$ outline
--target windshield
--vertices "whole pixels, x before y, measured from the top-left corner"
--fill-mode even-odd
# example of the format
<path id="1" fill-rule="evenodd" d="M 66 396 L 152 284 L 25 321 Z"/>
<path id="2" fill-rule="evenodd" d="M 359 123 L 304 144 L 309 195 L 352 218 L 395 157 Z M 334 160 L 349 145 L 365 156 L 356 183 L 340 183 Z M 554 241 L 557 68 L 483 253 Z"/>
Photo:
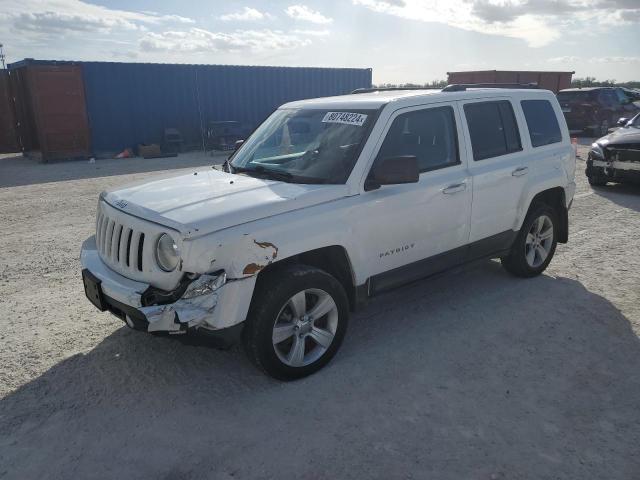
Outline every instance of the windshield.
<path id="1" fill-rule="evenodd" d="M 593 100 L 597 94 L 597 91 L 589 90 L 584 91 L 572 91 L 558 92 L 557 97 L 559 102 L 587 102 Z"/>
<path id="2" fill-rule="evenodd" d="M 268 176 L 281 180 L 297 183 L 317 183 L 340 184 L 345 183 L 353 168 L 362 145 L 366 139 L 370 126 L 374 120 L 375 110 L 337 110 L 301 108 L 297 109 L 278 109 L 253 133 L 232 158 L 230 170 L 235 173 Z"/>

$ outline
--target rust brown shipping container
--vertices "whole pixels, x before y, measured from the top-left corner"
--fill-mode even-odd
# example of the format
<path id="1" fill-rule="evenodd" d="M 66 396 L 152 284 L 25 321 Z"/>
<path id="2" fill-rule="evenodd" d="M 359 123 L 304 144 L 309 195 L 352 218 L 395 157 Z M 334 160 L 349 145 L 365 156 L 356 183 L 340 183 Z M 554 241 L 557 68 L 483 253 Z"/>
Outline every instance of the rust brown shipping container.
<path id="1" fill-rule="evenodd" d="M 43 161 L 59 159 L 88 157 L 90 150 L 90 135 L 81 65 L 68 64 L 50 65 L 35 65 L 27 61 L 12 65 L 10 72 L 12 89 L 16 98 L 16 112 L 19 124 L 18 133 L 25 153 L 40 156 Z"/>
<path id="2" fill-rule="evenodd" d="M 491 83 L 535 83 L 541 88 L 547 89 L 556 93 L 560 90 L 570 87 L 572 75 L 576 72 L 523 71 L 493 70 L 484 70 L 482 71 L 473 71 L 447 72 L 449 84 Z"/>
<path id="3" fill-rule="evenodd" d="M 18 136 L 16 128 L 17 124 L 14 108 L 12 95 L 10 90 L 9 75 L 7 70 L 0 70 L 0 153 L 10 153 L 17 152 L 21 150 L 18 140 Z"/>

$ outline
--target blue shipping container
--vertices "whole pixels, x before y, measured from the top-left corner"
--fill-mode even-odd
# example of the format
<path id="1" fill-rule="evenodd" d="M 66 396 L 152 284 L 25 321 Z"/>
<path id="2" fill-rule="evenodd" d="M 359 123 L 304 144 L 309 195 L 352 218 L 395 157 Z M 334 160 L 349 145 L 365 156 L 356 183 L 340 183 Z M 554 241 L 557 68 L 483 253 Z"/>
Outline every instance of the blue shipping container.
<path id="1" fill-rule="evenodd" d="M 249 129 L 253 129 L 281 104 L 294 100 L 344 94 L 358 88 L 371 86 L 372 69 L 304 68 L 248 66 L 156 64 L 94 62 L 77 62 L 82 65 L 93 149 L 95 153 L 113 152 L 142 143 L 162 143 L 165 128 L 178 128 L 186 144 L 193 147 L 202 146 L 202 133 L 212 121 L 239 121 Z"/>

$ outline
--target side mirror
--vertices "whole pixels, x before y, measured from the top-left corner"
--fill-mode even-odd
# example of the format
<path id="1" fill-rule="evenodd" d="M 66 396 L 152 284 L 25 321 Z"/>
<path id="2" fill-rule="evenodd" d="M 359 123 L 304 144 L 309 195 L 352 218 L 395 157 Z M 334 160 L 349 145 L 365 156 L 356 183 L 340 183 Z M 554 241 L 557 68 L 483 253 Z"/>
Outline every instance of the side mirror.
<path id="1" fill-rule="evenodd" d="M 239 149 L 242 144 L 243 144 L 245 140 L 244 139 L 240 139 L 235 142 L 235 146 L 234 151 Z"/>
<path id="2" fill-rule="evenodd" d="M 623 127 L 627 124 L 628 120 L 626 117 L 620 117 L 617 122 L 617 126 Z"/>
<path id="3" fill-rule="evenodd" d="M 405 156 L 387 157 L 380 160 L 375 163 L 365 183 L 365 190 L 373 190 L 378 188 L 383 185 L 388 185 L 412 183 L 417 183 L 419 180 L 419 170 L 416 156 L 410 155 Z"/>

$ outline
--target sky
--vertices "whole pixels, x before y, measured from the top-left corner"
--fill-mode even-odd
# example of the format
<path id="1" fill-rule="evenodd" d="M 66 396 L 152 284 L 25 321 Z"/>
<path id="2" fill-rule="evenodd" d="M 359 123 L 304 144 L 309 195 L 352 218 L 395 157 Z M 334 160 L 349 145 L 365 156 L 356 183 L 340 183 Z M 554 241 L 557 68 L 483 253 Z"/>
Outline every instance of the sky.
<path id="1" fill-rule="evenodd" d="M 336 67 L 372 68 L 374 83 L 423 83 L 446 78 L 447 71 L 494 69 L 576 71 L 574 78 L 589 76 L 620 81 L 640 80 L 640 0 L 252 0 L 242 1 L 196 0 L 190 1 L 140 0 L 0 0 L 0 39 L 9 62 L 26 58 L 66 60 Z"/>

